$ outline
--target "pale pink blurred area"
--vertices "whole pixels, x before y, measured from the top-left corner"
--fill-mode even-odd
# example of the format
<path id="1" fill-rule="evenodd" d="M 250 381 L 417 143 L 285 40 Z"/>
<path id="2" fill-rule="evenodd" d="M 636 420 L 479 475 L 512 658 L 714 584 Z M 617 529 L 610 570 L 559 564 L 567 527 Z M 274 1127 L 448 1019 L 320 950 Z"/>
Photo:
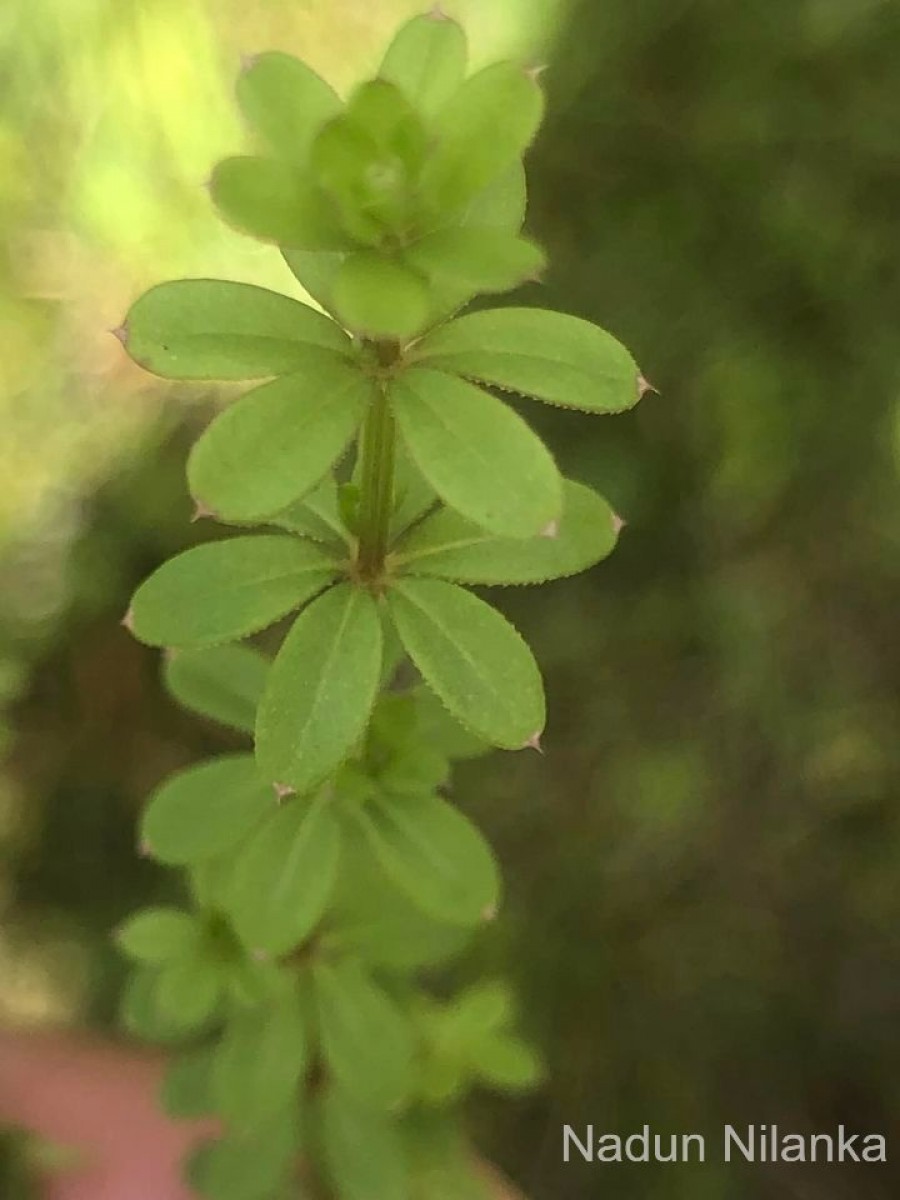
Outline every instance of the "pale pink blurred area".
<path id="1" fill-rule="evenodd" d="M 164 1064 L 159 1057 L 51 1033 L 27 1034 L 0 1032 L 0 1122 L 24 1127 L 68 1152 L 71 1165 L 46 1180 L 46 1200 L 190 1200 L 192 1195 L 180 1181 L 180 1159 L 209 1127 L 195 1122 L 171 1122 L 161 1114 L 155 1102 Z"/>

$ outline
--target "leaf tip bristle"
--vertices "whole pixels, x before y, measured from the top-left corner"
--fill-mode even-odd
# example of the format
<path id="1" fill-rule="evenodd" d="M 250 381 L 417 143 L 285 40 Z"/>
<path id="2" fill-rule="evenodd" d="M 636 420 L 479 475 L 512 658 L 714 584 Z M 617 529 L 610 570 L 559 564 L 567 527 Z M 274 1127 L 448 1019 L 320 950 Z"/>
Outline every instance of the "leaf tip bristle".
<path id="1" fill-rule="evenodd" d="M 496 903 L 491 903 L 483 909 L 480 915 L 483 922 L 488 923 L 492 922 L 497 919 L 498 911 L 498 907 Z"/>
<path id="2" fill-rule="evenodd" d="M 441 22 L 451 20 L 450 16 L 440 3 L 435 3 L 429 11 L 425 14 L 428 19 Z"/>
<path id="3" fill-rule="evenodd" d="M 540 63 L 531 65 L 525 68 L 525 74 L 533 82 L 539 82 L 548 69 L 547 63 Z"/>
<path id="4" fill-rule="evenodd" d="M 552 520 L 542 529 L 540 535 L 542 538 L 553 539 L 557 538 L 559 533 L 559 522 L 556 520 Z"/>
<path id="5" fill-rule="evenodd" d="M 270 961 L 270 956 L 269 952 L 261 948 L 255 948 L 251 950 L 251 957 L 255 962 L 262 963 Z"/>
<path id="6" fill-rule="evenodd" d="M 124 322 L 116 327 L 110 329 L 109 333 L 113 336 L 120 342 L 122 346 L 127 348 L 128 331 L 127 322 Z"/>
<path id="7" fill-rule="evenodd" d="M 276 782 L 272 785 L 276 796 L 277 801 L 279 804 L 290 795 L 294 794 L 295 789 L 288 785 Z"/>
<path id="8" fill-rule="evenodd" d="M 245 74 L 251 70 L 259 60 L 261 56 L 259 53 L 241 53 L 240 58 L 240 70 L 241 74 Z"/>
<path id="9" fill-rule="evenodd" d="M 134 634 L 134 616 L 133 607 L 129 606 L 129 607 L 123 616 L 120 621 L 120 625 L 130 633 Z"/>
<path id="10" fill-rule="evenodd" d="M 195 506 L 192 514 L 190 518 L 191 524 L 204 519 L 217 518 L 214 510 L 207 505 L 200 499 L 195 500 Z"/>
<path id="11" fill-rule="evenodd" d="M 164 663 L 169 664 L 174 661 L 178 654 L 178 650 L 174 647 L 165 647 L 162 652 L 162 655 Z"/>
<path id="12" fill-rule="evenodd" d="M 638 400 L 640 400 L 649 392 L 659 395 L 659 390 L 654 386 L 640 373 L 637 380 Z"/>
<path id="13" fill-rule="evenodd" d="M 524 749 L 535 749 L 538 753 L 543 754 L 543 748 L 541 742 L 542 730 L 538 730 L 527 739 L 521 748 Z"/>
<path id="14" fill-rule="evenodd" d="M 614 512 L 612 514 L 612 525 L 614 534 L 617 538 L 621 532 L 627 525 L 627 521 L 618 514 Z"/>
<path id="15" fill-rule="evenodd" d="M 139 858 L 146 859 L 152 857 L 153 851 L 152 847 L 148 839 L 145 837 L 139 841 L 137 850 Z"/>

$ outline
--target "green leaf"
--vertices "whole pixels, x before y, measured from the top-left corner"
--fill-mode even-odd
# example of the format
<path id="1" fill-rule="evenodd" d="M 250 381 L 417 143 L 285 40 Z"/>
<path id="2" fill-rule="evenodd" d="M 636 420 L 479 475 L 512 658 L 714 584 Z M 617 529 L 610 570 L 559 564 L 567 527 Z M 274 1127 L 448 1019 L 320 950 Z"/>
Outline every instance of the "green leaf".
<path id="1" fill-rule="evenodd" d="M 327 476 L 321 484 L 300 501 L 296 501 L 271 519 L 271 523 L 318 542 L 328 544 L 333 551 L 342 556 L 346 554 L 346 546 L 352 543 L 352 537 L 342 521 L 339 509 L 338 488 L 333 477 Z"/>
<path id="2" fill-rule="evenodd" d="M 188 462 L 188 478 L 193 495 L 222 520 L 254 521 L 275 515 L 313 489 L 342 454 L 358 428 L 374 390 L 372 382 L 334 356 L 322 358 L 315 370 L 288 376 L 256 388 L 219 414 L 194 446 Z"/>
<path id="3" fill-rule="evenodd" d="M 557 468 L 547 448 L 522 419 L 500 400 L 464 381 L 436 371 L 414 368 L 406 372 L 391 385 L 391 400 L 406 447 L 419 469 L 445 503 L 486 529 L 505 536 L 526 538 L 537 535 L 562 515 L 562 487 Z"/>
<path id="4" fill-rule="evenodd" d="M 289 800 L 258 829 L 238 857 L 226 894 L 226 904 L 237 933 L 248 948 L 280 955 L 292 950 L 310 934 L 326 908 L 335 882 L 339 852 L 339 829 L 328 795 L 323 793 L 312 800 L 301 798 Z"/>
<path id="5" fill-rule="evenodd" d="M 642 395 L 638 369 L 628 350 L 600 327 L 572 316 L 537 309 L 511 308 L 478 312 L 461 317 L 426 336 L 415 348 L 415 357 L 433 367 L 557 405 L 597 413 L 613 413 L 631 408 Z"/>
<path id="6" fill-rule="evenodd" d="M 154 793 L 144 814 L 141 825 L 142 838 L 156 859 L 170 865 L 192 864 L 213 858 L 237 845 L 275 806 L 275 796 L 272 788 L 261 777 L 251 754 L 225 756 L 198 764 L 169 777 Z"/>
<path id="7" fill-rule="evenodd" d="M 533 140 L 543 116 L 543 96 L 535 78 L 515 62 L 500 62 L 487 67 L 466 80 L 437 116 L 435 126 L 439 141 L 436 153 L 422 175 L 422 187 L 437 211 L 451 213 L 465 206 L 523 154 Z"/>
<path id="8" fill-rule="evenodd" d="M 307 251 L 289 247 L 281 247 L 282 254 L 289 268 L 308 295 L 329 311 L 334 310 L 333 291 L 334 281 L 346 257 L 345 252 L 335 251 Z"/>
<path id="9" fill-rule="evenodd" d="M 362 734 L 374 704 L 382 662 L 382 629 L 377 606 L 371 594 L 349 583 L 338 585 L 304 610 L 286 638 L 271 669 L 259 711 L 257 723 L 257 758 L 264 774 L 274 782 L 291 786 L 300 791 L 307 790 L 339 765 Z"/>
<path id="10" fill-rule="evenodd" d="M 171 960 L 189 956 L 197 950 L 199 941 L 199 930 L 196 920 L 188 914 L 176 908 L 147 908 L 128 919 L 120 928 L 117 935 L 118 944 L 128 956 L 139 961 L 161 964 Z"/>
<path id="11" fill-rule="evenodd" d="M 417 521 L 437 503 L 437 495 L 399 444 L 395 453 L 394 482 L 394 508 L 391 520 L 390 534 L 392 539 L 397 537 Z"/>
<path id="12" fill-rule="evenodd" d="M 217 208 L 226 221 L 240 230 L 262 240 L 312 251 L 336 251 L 348 249 L 351 243 L 327 202 L 311 182 L 287 162 L 254 156 L 239 156 L 226 159 L 215 167 L 210 183 L 210 193 Z"/>
<path id="13" fill-rule="evenodd" d="M 382 241 L 386 232 L 404 233 L 412 217 L 411 192 L 426 155 L 428 139 L 420 118 L 399 89 L 383 78 L 363 83 L 351 96 L 345 114 L 329 123 L 317 138 L 311 152 L 311 167 L 319 183 L 338 207 L 344 226 L 355 240 L 374 245 Z"/>
<path id="14" fill-rule="evenodd" d="M 160 1006 L 158 995 L 160 976 L 158 969 L 145 968 L 132 973 L 127 982 L 120 1001 L 119 1018 L 122 1025 L 131 1034 L 143 1040 L 157 1042 L 166 1042 L 179 1039 L 184 1035 L 179 1022 L 173 1022 Z"/>
<path id="15" fill-rule="evenodd" d="M 528 1091 L 539 1083 L 543 1075 L 543 1069 L 539 1058 L 523 1041 L 511 1035 L 500 1035 L 485 1039 L 472 1063 L 476 1075 L 492 1086 L 510 1092 Z"/>
<path id="16" fill-rule="evenodd" d="M 438 695 L 454 717 L 490 744 L 510 749 L 519 749 L 536 741 L 545 723 L 545 707 L 541 677 L 530 651 L 515 629 L 494 609 L 466 591 L 445 581 L 409 578 L 396 580 L 388 594 L 388 605 L 405 648 L 430 688 Z"/>
<path id="17" fill-rule="evenodd" d="M 130 620 L 135 637 L 149 645 L 199 648 L 244 637 L 263 629 L 322 590 L 338 574 L 333 560 L 318 547 L 286 535 L 249 535 L 207 543 L 191 548 L 165 563 L 142 584 L 133 597 Z"/>
<path id="18" fill-rule="evenodd" d="M 357 818 L 372 850 L 389 876 L 425 912 L 437 920 L 464 925 L 477 925 L 497 906 L 500 886 L 498 868 L 492 852 L 481 834 L 462 812 L 438 796 L 408 796 L 379 794 L 358 810 Z"/>
<path id="19" fill-rule="evenodd" d="M 459 290 L 459 299 L 454 308 L 476 294 L 507 291 L 539 276 L 546 264 L 545 254 L 536 245 L 514 233 L 486 226 L 471 225 L 444 229 L 428 234 L 410 246 L 405 252 L 405 260 L 416 269 L 436 281 L 439 286 L 448 285 Z"/>
<path id="20" fill-rule="evenodd" d="M 391 42 L 379 70 L 379 77 L 390 81 L 400 88 L 416 109 L 427 117 L 433 117 L 456 92 L 464 80 L 467 62 L 467 43 L 464 31 L 456 22 L 437 12 L 415 17 L 402 27 Z"/>
<path id="21" fill-rule="evenodd" d="M 410 1159 L 414 1184 L 414 1194 L 433 1200 L 490 1200 L 497 1190 L 489 1190 L 486 1180 L 479 1170 L 473 1149 L 461 1132 L 456 1116 L 425 1109 L 410 1115 L 404 1122 L 403 1135 Z"/>
<path id="22" fill-rule="evenodd" d="M 303 62 L 288 54 L 277 52 L 266 52 L 255 57 L 238 79 L 237 98 L 241 109 L 248 121 L 259 133 L 272 151 L 281 158 L 304 165 L 312 140 L 326 122 L 342 111 L 342 102 L 333 89 Z"/>
<path id="23" fill-rule="evenodd" d="M 496 537 L 447 508 L 432 514 L 413 529 L 397 544 L 390 557 L 391 568 L 415 575 L 438 577 L 469 584 L 528 584 L 573 575 L 604 559 L 615 547 L 620 523 L 606 501 L 584 485 L 565 480 L 563 512 L 558 526 L 550 535 L 526 540 Z"/>
<path id="24" fill-rule="evenodd" d="M 517 160 L 494 178 L 472 201 L 462 220 L 465 226 L 482 226 L 504 229 L 517 234 L 521 229 L 525 219 L 527 204 L 527 181 L 523 163 Z"/>
<path id="25" fill-rule="evenodd" d="M 190 1156 L 186 1174 L 191 1188 L 208 1200 L 281 1200 L 294 1170 L 300 1143 L 297 1114 L 291 1110 L 268 1121 L 265 1125 L 248 1132 L 230 1132 L 226 1137 L 202 1143 Z"/>
<path id="26" fill-rule="evenodd" d="M 167 1068 L 160 1092 L 160 1104 L 165 1113 L 172 1118 L 184 1119 L 195 1118 L 215 1114 L 216 1108 L 212 1094 L 211 1076 L 214 1059 L 214 1047 L 205 1045 L 199 1048 L 185 1052 L 174 1059 Z"/>
<path id="27" fill-rule="evenodd" d="M 321 1049 L 331 1075 L 338 1085 L 361 1104 L 382 1111 L 396 1109 L 407 1100 L 412 1085 L 413 1051 L 412 1031 L 407 1020 L 393 1001 L 358 964 L 345 960 L 335 965 L 320 961 L 313 967 Z"/>
<path id="28" fill-rule="evenodd" d="M 345 956 L 354 954 L 371 966 L 403 972 L 443 962 L 459 953 L 470 937 L 465 927 L 434 921 L 413 904 L 405 893 L 390 880 L 364 841 L 357 822 L 346 822 L 342 842 L 342 868 L 338 885 L 329 913 L 327 930 L 323 933 L 323 949 Z"/>
<path id="29" fill-rule="evenodd" d="M 239 380 L 263 378 L 298 371 L 319 360 L 321 349 L 346 355 L 350 352 L 351 341 L 335 322 L 313 309 L 289 297 L 248 284 L 215 280 L 198 279 L 167 282 L 150 289 L 131 308 L 125 321 L 126 348 L 131 358 L 145 369 L 165 378 Z"/>
<path id="30" fill-rule="evenodd" d="M 411 1200 L 408 1164 L 404 1146 L 396 1124 L 355 1103 L 350 1097 L 332 1088 L 322 1098 L 320 1111 L 321 1131 L 325 1161 L 342 1200 Z"/>
<path id="31" fill-rule="evenodd" d="M 162 969 L 158 978 L 156 997 L 160 1011 L 173 1027 L 187 1033 L 205 1028 L 217 1011 L 221 996 L 222 976 L 217 965 L 206 958 L 195 956 L 170 961 Z"/>
<path id="32" fill-rule="evenodd" d="M 217 1111 L 231 1124 L 244 1129 L 257 1128 L 297 1099 L 299 1085 L 307 1066 L 308 1052 L 306 1029 L 297 989 L 292 985 L 272 1004 L 239 1013 L 231 1017 L 216 1052 L 212 1079 Z"/>
<path id="33" fill-rule="evenodd" d="M 175 652 L 166 657 L 164 665 L 164 681 L 167 689 L 177 702 L 190 711 L 245 733 L 253 734 L 256 710 L 265 682 L 269 661 L 264 655 L 247 645 L 227 644 L 201 649 Z"/>
<path id="34" fill-rule="evenodd" d="M 357 333 L 376 338 L 409 339 L 422 328 L 428 315 L 429 297 L 426 281 L 419 273 L 376 251 L 361 251 L 347 257 L 335 279 L 333 296 L 336 310 L 347 327 Z"/>

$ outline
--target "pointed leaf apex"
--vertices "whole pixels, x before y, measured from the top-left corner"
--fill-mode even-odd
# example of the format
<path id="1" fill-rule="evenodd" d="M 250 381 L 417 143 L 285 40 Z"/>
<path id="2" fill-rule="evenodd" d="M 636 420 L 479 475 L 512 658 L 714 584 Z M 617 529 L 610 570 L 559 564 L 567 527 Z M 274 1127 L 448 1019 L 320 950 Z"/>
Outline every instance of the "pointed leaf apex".
<path id="1" fill-rule="evenodd" d="M 270 961 L 271 955 L 265 950 L 260 948 L 251 949 L 251 958 L 258 963 L 264 963 Z"/>
<path id="2" fill-rule="evenodd" d="M 557 538 L 559 533 L 559 521 L 553 520 L 546 525 L 541 531 L 540 536 L 544 538 L 553 539 Z"/>
<path id="3" fill-rule="evenodd" d="M 178 649 L 174 647 L 165 647 L 162 652 L 163 661 L 167 664 L 171 664 L 178 655 Z"/>
<path id="4" fill-rule="evenodd" d="M 144 859 L 152 857 L 153 852 L 151 844 L 147 838 L 142 838 L 138 845 L 138 856 Z"/>
<path id="5" fill-rule="evenodd" d="M 627 521 L 616 513 L 613 513 L 612 518 L 612 525 L 615 536 L 618 537 L 621 532 L 627 525 Z"/>
<path id="6" fill-rule="evenodd" d="M 482 920 L 487 924 L 496 920 L 498 913 L 498 908 L 497 904 L 489 904 L 482 910 L 481 915 Z"/>
<path id="7" fill-rule="evenodd" d="M 133 608 L 130 606 L 120 621 L 121 626 L 126 629 L 129 633 L 133 634 L 134 630 L 134 619 Z"/>
<path id="8" fill-rule="evenodd" d="M 538 753 L 543 754 L 543 749 L 541 743 L 542 730 L 538 730 L 523 744 L 522 749 L 530 748 L 536 750 Z"/>
<path id="9" fill-rule="evenodd" d="M 288 785 L 276 782 L 273 785 L 277 800 L 279 804 L 286 798 L 295 793 L 295 789 Z"/>
<path id="10" fill-rule="evenodd" d="M 529 79 L 537 83 L 548 69 L 548 64 L 535 64 L 525 69 L 525 73 Z"/>
<path id="11" fill-rule="evenodd" d="M 204 503 L 202 500 L 195 500 L 195 506 L 192 514 L 190 518 L 191 524 L 200 520 L 209 518 L 216 519 L 217 515 L 215 511 Z"/>
<path id="12" fill-rule="evenodd" d="M 659 390 L 650 383 L 644 376 L 639 374 L 637 383 L 638 391 L 638 400 L 642 399 L 647 392 L 652 392 L 655 394 L 660 395 Z"/>
<path id="13" fill-rule="evenodd" d="M 436 3 L 426 15 L 430 19 L 436 21 L 447 21 L 452 20 L 450 16 L 439 3 Z"/>
<path id="14" fill-rule="evenodd" d="M 123 322 L 120 326 L 110 329 L 109 331 L 123 346 L 127 348 L 128 330 L 127 323 Z"/>
<path id="15" fill-rule="evenodd" d="M 240 56 L 240 70 L 242 74 L 245 74 L 253 68 L 259 60 L 261 55 L 257 53 L 251 54 L 246 54 L 242 53 Z"/>

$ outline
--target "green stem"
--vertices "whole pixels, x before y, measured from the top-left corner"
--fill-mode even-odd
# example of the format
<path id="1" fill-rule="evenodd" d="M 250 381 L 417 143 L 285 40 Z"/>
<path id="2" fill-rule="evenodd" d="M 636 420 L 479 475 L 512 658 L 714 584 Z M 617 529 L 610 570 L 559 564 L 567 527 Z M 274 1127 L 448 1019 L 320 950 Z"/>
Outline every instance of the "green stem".
<path id="1" fill-rule="evenodd" d="M 361 473 L 360 530 L 358 564 L 361 576 L 368 580 L 376 580 L 381 576 L 388 547 L 393 501 L 395 438 L 394 421 L 385 387 L 381 386 L 366 418 L 361 440 L 362 462 Z"/>

